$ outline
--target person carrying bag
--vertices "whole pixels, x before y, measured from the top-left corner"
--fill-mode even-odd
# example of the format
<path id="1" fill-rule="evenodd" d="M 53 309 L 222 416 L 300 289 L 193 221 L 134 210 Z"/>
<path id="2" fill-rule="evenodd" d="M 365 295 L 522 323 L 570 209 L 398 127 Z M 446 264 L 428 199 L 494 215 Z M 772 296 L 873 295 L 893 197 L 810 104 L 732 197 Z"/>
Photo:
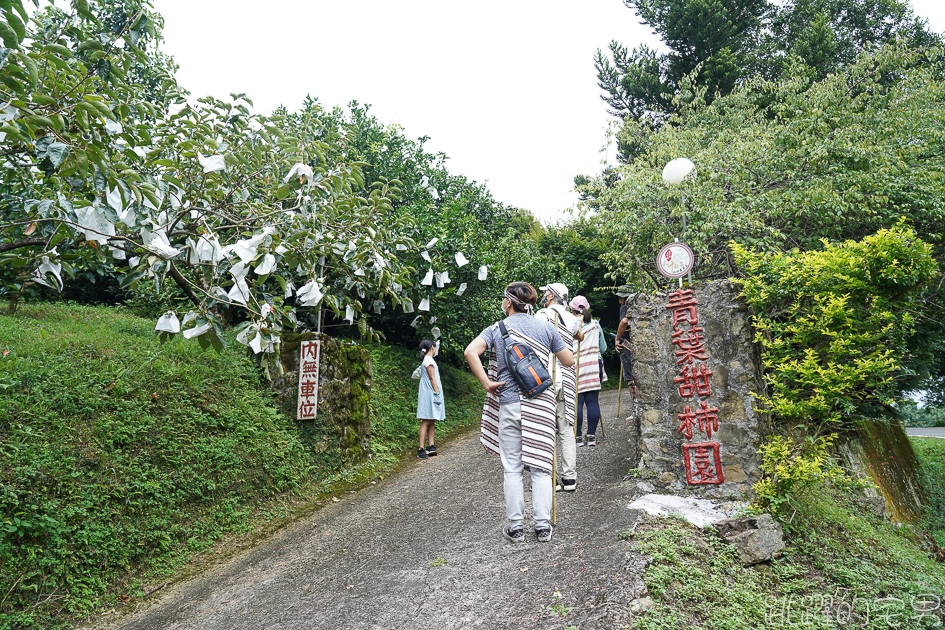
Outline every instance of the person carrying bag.
<path id="1" fill-rule="evenodd" d="M 503 536 L 515 543 L 525 542 L 523 473 L 526 465 L 531 476 L 533 517 L 538 542 L 549 542 L 553 536 L 552 509 L 554 495 L 552 477 L 555 455 L 555 397 L 553 388 L 543 388 L 527 398 L 510 370 L 506 340 L 526 346 L 538 359 L 547 374 L 547 357 L 553 353 L 563 365 L 574 365 L 574 356 L 551 325 L 530 315 L 537 301 L 537 293 L 533 286 L 524 282 L 513 282 L 507 286 L 501 303 L 506 318 L 486 328 L 465 349 L 464 356 L 474 374 L 486 391 L 482 420 L 480 440 L 487 453 L 501 457 L 503 469 L 507 524 L 502 529 Z M 489 351 L 489 372 L 484 369 L 480 356 Z M 520 366 L 528 352 L 522 351 L 523 356 L 516 366 Z M 536 368 L 536 373 L 541 380 L 541 373 Z"/>

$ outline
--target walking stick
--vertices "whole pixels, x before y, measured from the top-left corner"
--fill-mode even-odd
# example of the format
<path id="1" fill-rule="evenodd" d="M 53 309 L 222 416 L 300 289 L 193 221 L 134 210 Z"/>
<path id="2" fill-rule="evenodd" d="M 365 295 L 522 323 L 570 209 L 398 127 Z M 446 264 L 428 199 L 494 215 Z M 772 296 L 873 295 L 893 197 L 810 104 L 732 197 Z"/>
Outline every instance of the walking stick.
<path id="1" fill-rule="evenodd" d="M 554 422 L 553 441 L 552 478 L 552 511 L 551 522 L 553 526 L 556 525 L 556 507 L 557 485 L 557 445 L 559 428 L 557 414 L 557 394 L 555 394 L 556 406 Z M 556 385 L 557 379 L 557 359 L 552 355 L 551 360 L 553 390 Z M 555 325 L 557 331 L 558 319 L 557 312 L 555 315 Z"/>
<path id="2" fill-rule="evenodd" d="M 577 345 L 577 355 L 575 365 L 575 373 L 576 377 L 575 384 L 575 402 L 574 425 L 574 433 L 576 439 L 578 436 L 577 425 L 580 401 L 579 396 L 579 388 L 578 384 L 580 375 L 580 354 L 581 342 L 578 338 Z M 580 320 L 579 333 L 583 330 L 583 320 Z"/>
<path id="3" fill-rule="evenodd" d="M 553 450 L 552 473 L 552 489 L 553 493 L 552 498 L 552 505 L 551 524 L 556 526 L 556 518 L 557 476 L 556 456 L 557 438 L 557 420 L 555 423 L 555 431 L 553 435 Z"/>

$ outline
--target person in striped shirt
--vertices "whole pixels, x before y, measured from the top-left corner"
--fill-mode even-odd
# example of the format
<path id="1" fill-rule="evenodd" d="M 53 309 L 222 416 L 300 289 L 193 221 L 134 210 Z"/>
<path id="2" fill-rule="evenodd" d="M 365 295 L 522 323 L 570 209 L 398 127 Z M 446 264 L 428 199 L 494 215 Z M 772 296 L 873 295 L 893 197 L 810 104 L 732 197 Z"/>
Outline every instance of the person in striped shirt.
<path id="1" fill-rule="evenodd" d="M 574 366 L 566 366 L 552 359 L 550 370 L 553 377 L 557 402 L 556 411 L 558 434 L 561 445 L 561 479 L 555 488 L 570 492 L 575 490 L 577 485 L 575 424 L 577 392 L 576 373 Z M 574 352 L 576 340 L 584 341 L 580 320 L 572 315 L 567 306 L 568 292 L 567 286 L 561 283 L 551 283 L 540 288 L 544 293 L 543 302 L 544 307 L 536 313 L 536 319 L 543 319 L 554 325 L 570 351 Z"/>
<path id="2" fill-rule="evenodd" d="M 606 379 L 602 366 L 601 353 L 605 343 L 602 330 L 598 321 L 591 318 L 589 303 L 585 297 L 579 295 L 574 297 L 569 304 L 571 312 L 582 320 L 583 339 L 579 347 L 577 385 L 578 396 L 577 419 L 577 447 L 592 447 L 596 446 L 596 430 L 601 417 L 600 408 L 598 399 L 602 381 Z M 587 407 L 587 433 L 582 439 L 583 417 L 583 409 Z"/>
<path id="3" fill-rule="evenodd" d="M 507 524 L 503 527 L 502 534 L 513 543 L 525 543 L 523 474 L 527 466 L 531 479 L 533 518 L 538 542 L 548 542 L 552 539 L 553 471 L 555 437 L 555 397 L 551 388 L 530 399 L 523 396 L 507 367 L 505 343 L 496 322 L 483 330 L 465 349 L 464 356 L 473 373 L 486 391 L 482 420 L 480 441 L 487 453 L 500 457 L 503 466 Z M 527 344 L 546 364 L 550 356 L 565 366 L 572 366 L 574 362 L 572 353 L 551 324 L 532 315 L 538 297 L 534 286 L 524 282 L 513 282 L 506 287 L 502 301 L 502 310 L 506 316 L 503 321 L 512 339 Z M 481 354 L 489 352 L 489 372 L 482 365 Z"/>

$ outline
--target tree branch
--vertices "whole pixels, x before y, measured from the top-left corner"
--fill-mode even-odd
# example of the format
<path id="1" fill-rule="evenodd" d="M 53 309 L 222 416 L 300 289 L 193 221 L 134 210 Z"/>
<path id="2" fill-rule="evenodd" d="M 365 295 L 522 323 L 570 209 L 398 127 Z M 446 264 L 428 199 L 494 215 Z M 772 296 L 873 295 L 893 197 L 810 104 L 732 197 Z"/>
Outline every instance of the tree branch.
<path id="1" fill-rule="evenodd" d="M 4 244 L 0 244 L 0 253 L 3 253 L 24 247 L 38 246 L 46 244 L 46 238 L 42 237 L 25 239 L 22 240 Z"/>
<path id="2" fill-rule="evenodd" d="M 194 292 L 189 283 L 178 270 L 175 265 L 169 264 L 168 272 L 179 287 L 192 302 L 195 306 L 199 306 L 202 302 Z"/>

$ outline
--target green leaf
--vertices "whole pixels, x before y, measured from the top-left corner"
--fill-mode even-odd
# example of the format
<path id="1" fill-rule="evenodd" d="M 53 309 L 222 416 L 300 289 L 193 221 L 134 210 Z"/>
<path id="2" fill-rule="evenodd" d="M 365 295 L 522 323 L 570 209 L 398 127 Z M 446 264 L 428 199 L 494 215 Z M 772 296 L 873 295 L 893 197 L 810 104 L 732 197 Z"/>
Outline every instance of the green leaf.
<path id="1" fill-rule="evenodd" d="M 110 120 L 115 120 L 114 114 L 110 108 L 104 103 L 100 101 L 93 101 L 90 103 L 94 108 L 101 116 L 106 118 Z"/>
<path id="2" fill-rule="evenodd" d="M 55 106 L 59 103 L 57 99 L 44 94 L 33 94 L 33 101 L 38 104 L 42 106 Z"/>
<path id="3" fill-rule="evenodd" d="M 82 18 L 94 22 L 98 22 L 98 20 L 94 13 L 91 12 L 88 5 L 88 0 L 76 0 L 75 5 L 78 15 Z"/>
<path id="4" fill-rule="evenodd" d="M 94 39 L 88 39 L 83 41 L 78 45 L 77 49 L 82 52 L 96 50 L 100 51 L 105 50 L 103 46 L 98 40 Z"/>
<path id="5" fill-rule="evenodd" d="M 26 37 L 26 28 L 24 22 L 14 13 L 10 12 L 6 12 L 7 21 L 14 31 L 17 37 L 17 45 Z"/>
<path id="6" fill-rule="evenodd" d="M 39 79 L 38 67 L 35 61 L 28 55 L 22 55 L 20 58 L 29 75 L 31 84 L 36 84 Z M 36 100 L 36 95 L 34 95 L 34 100 Z"/>
<path id="7" fill-rule="evenodd" d="M 72 51 L 68 48 L 59 44 L 51 43 L 45 45 L 45 50 L 56 53 L 63 59 L 69 59 L 73 57 Z"/>
<path id="8" fill-rule="evenodd" d="M 146 270 L 140 270 L 125 274 L 122 278 L 119 283 L 120 288 L 127 288 L 133 286 L 147 274 Z"/>
<path id="9" fill-rule="evenodd" d="M 7 48 L 17 48 L 20 41 L 16 32 L 6 21 L 0 21 L 0 37 Z"/>
<path id="10" fill-rule="evenodd" d="M 97 62 L 96 67 L 96 74 L 104 81 L 108 81 L 111 75 L 112 70 L 112 66 L 111 62 L 107 59 L 102 59 Z"/>

